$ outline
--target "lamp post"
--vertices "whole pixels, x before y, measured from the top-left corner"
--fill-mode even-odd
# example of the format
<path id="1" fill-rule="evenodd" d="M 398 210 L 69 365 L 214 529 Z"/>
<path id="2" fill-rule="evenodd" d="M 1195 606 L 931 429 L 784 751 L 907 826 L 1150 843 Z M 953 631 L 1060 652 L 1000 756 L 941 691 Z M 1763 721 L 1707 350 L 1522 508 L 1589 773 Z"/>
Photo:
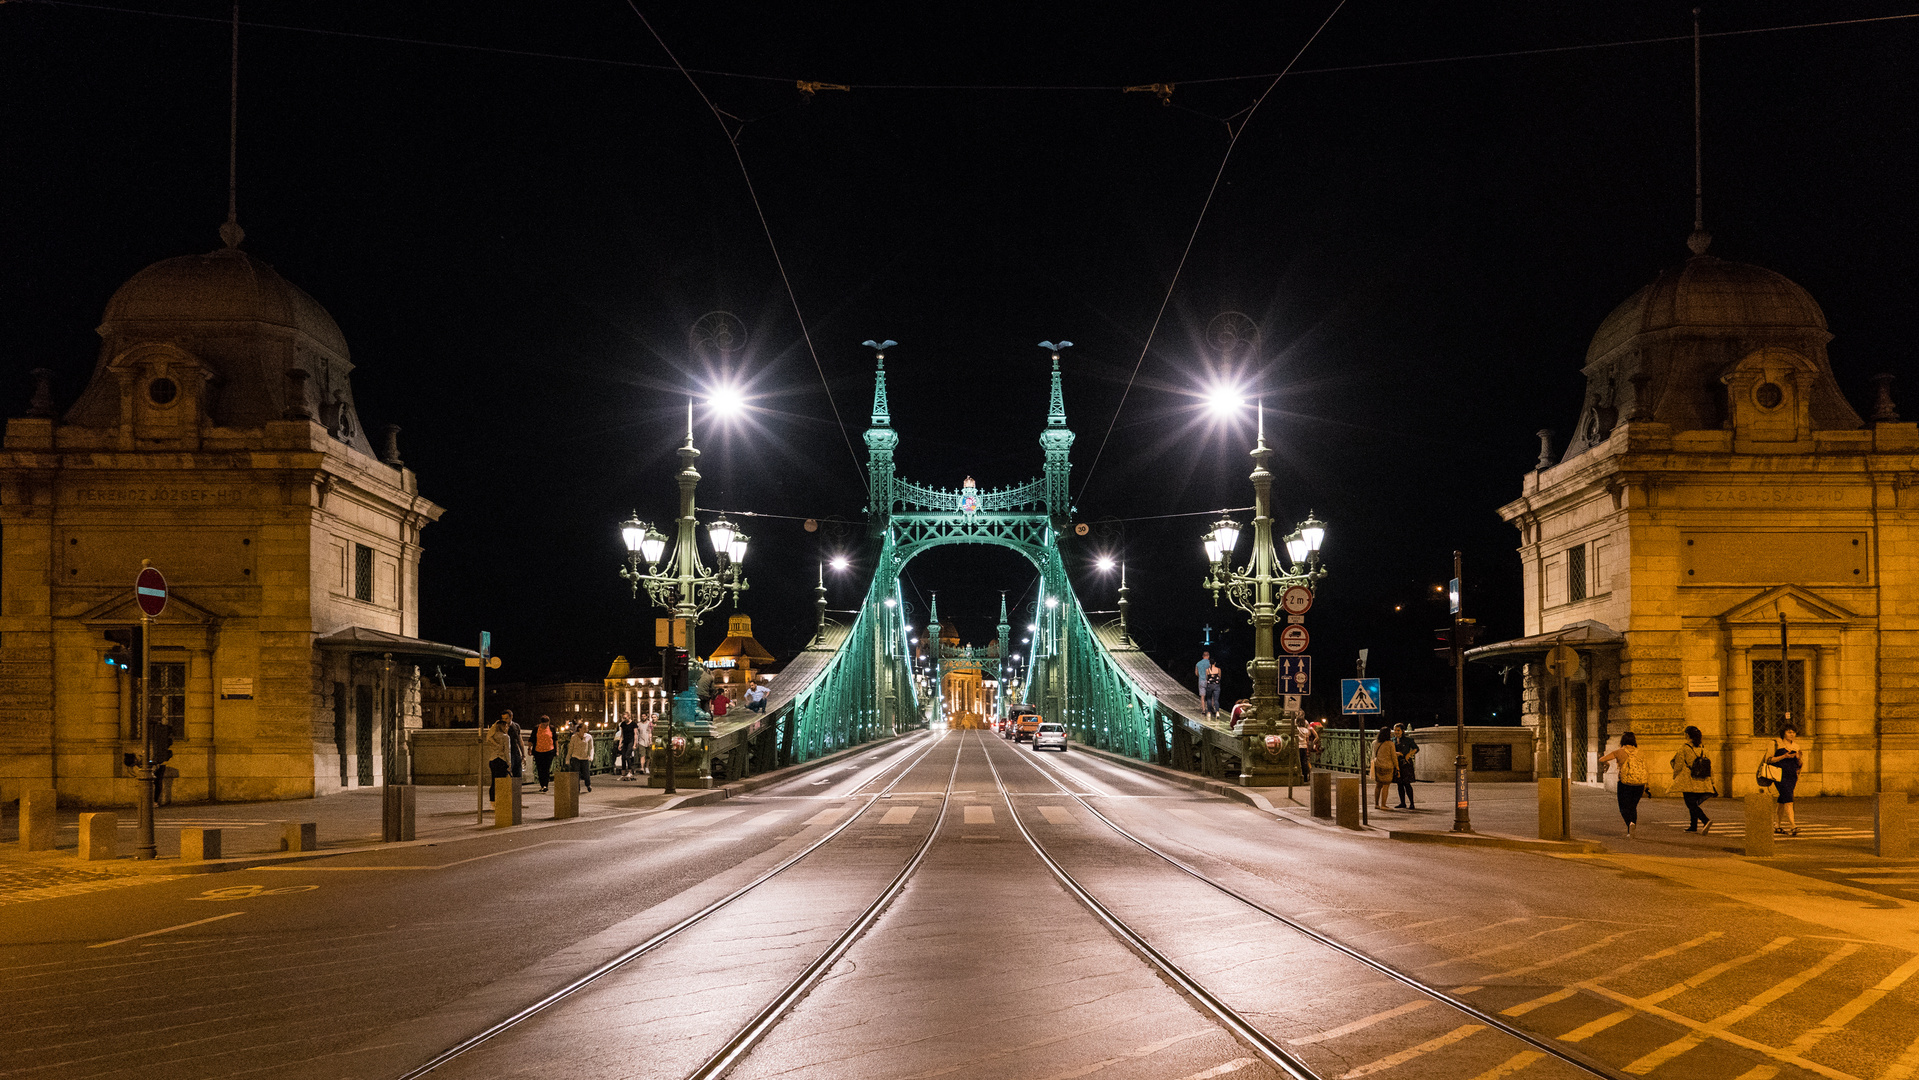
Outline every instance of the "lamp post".
<path id="1" fill-rule="evenodd" d="M 1274 631 L 1279 591 L 1296 584 L 1312 589 L 1327 572 L 1319 557 L 1327 526 L 1311 514 L 1284 541 L 1291 566 L 1284 568 L 1274 544 L 1271 508 L 1272 475 L 1269 468 L 1272 452 L 1264 440 L 1262 406 L 1250 478 L 1256 491 L 1253 548 L 1244 569 L 1233 568 L 1233 553 L 1242 529 L 1230 516 L 1223 516 L 1202 539 L 1210 567 L 1202 586 L 1212 592 L 1216 605 L 1220 595 L 1250 615 L 1255 631 L 1255 656 L 1248 666 L 1254 684 L 1252 716 L 1243 720 L 1243 746 L 1256 748 L 1241 755 L 1242 786 L 1294 786 L 1300 782 L 1295 723 L 1281 723 L 1283 704 L 1279 695 Z"/>
<path id="2" fill-rule="evenodd" d="M 618 572 L 629 583 L 635 598 L 643 585 L 653 604 L 668 610 L 674 627 L 662 652 L 662 691 L 669 691 L 668 659 L 672 646 L 684 646 L 687 655 L 686 682 L 666 712 L 667 728 L 663 743 L 666 764 L 665 793 L 676 793 L 674 740 L 678 723 L 695 732 L 699 723 L 697 686 L 699 663 L 692 634 L 702 615 L 749 588 L 742 569 L 749 539 L 723 516 L 707 526 L 718 568 L 709 570 L 702 563 L 698 549 L 695 492 L 700 476 L 695 465 L 701 453 L 694 447 L 692 406 L 689 402 L 686 442 L 677 450 L 681 465 L 677 478 L 680 495 L 676 534 L 671 557 L 661 564 L 666 551 L 666 536 L 634 515 L 620 525 L 621 538 L 628 551 L 628 564 Z"/>

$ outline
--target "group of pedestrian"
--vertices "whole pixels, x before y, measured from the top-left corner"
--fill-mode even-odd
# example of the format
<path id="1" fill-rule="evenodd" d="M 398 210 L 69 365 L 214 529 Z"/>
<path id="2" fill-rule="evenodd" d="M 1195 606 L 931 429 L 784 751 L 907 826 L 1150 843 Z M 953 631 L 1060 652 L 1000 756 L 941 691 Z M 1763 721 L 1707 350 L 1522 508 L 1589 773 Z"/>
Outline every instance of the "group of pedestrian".
<path id="1" fill-rule="evenodd" d="M 512 710 L 503 710 L 499 718 L 483 735 L 482 748 L 491 778 L 495 781 L 509 777 L 522 778 L 526 751 L 523 729 L 516 723 Z M 593 736 L 582 718 L 570 725 L 565 736 L 565 766 L 579 776 L 583 791 L 591 791 L 591 766 L 593 754 Z M 542 793 L 549 792 L 554 759 L 560 751 L 559 738 L 550 717 L 542 715 L 536 724 L 532 739 L 532 749 L 539 789 Z M 489 784 L 488 799 L 494 798 L 495 788 Z"/>
<path id="2" fill-rule="evenodd" d="M 1386 810 L 1387 784 L 1394 784 L 1399 800 L 1393 809 L 1416 810 L 1412 784 L 1415 777 L 1414 760 L 1418 752 L 1417 744 L 1403 724 L 1396 724 L 1390 729 L 1382 727 L 1378 732 L 1373 750 L 1371 769 L 1376 788 L 1375 809 Z"/>
<path id="3" fill-rule="evenodd" d="M 1703 733 L 1697 726 L 1684 728 L 1685 741 L 1670 759 L 1672 781 L 1670 790 L 1680 793 L 1688 811 L 1687 832 L 1710 834 L 1714 822 L 1704 811 L 1704 803 L 1719 794 L 1710 755 L 1703 747 Z M 1774 742 L 1771 753 L 1762 760 L 1756 780 L 1760 788 L 1770 787 L 1775 793 L 1774 832 L 1779 835 L 1798 836 L 1794 804 L 1796 785 L 1802 762 L 1796 728 L 1788 724 Z M 1635 732 L 1623 733 L 1618 748 L 1600 757 L 1600 763 L 1617 762 L 1618 770 L 1616 785 L 1619 811 L 1628 837 L 1633 836 L 1638 819 L 1638 806 L 1648 790 L 1650 778 Z"/>
<path id="4" fill-rule="evenodd" d="M 1215 719 L 1220 715 L 1221 670 L 1210 656 L 1210 650 L 1205 650 L 1195 667 L 1196 683 L 1202 702 L 1205 719 Z"/>

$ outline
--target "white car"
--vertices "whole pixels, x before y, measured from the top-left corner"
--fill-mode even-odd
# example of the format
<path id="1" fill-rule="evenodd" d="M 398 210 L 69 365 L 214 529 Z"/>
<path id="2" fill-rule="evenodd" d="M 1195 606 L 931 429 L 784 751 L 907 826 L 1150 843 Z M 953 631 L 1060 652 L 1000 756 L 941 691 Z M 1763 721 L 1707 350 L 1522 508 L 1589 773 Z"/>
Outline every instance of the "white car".
<path id="1" fill-rule="evenodd" d="M 1034 738 L 1034 751 L 1051 748 L 1064 752 L 1068 751 L 1068 737 L 1064 725 L 1057 723 L 1041 723 Z"/>

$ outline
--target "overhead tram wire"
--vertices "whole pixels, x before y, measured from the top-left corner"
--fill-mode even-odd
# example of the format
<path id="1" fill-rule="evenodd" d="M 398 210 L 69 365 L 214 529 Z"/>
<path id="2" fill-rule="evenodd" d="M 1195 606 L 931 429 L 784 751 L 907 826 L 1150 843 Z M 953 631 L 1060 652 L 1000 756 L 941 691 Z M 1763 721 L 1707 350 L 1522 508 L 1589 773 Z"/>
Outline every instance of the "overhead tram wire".
<path id="1" fill-rule="evenodd" d="M 674 66 L 619 59 L 519 49 L 392 35 L 385 35 L 245 20 L 241 25 L 247 28 L 513 56 L 666 72 L 681 71 Z M 1349 65 L 1293 69 L 1290 75 L 1332 74 L 1672 43 L 1691 40 L 1691 34 Z M 843 82 L 849 90 L 883 91 L 1024 92 L 1124 92 L 1126 84 L 910 84 Z M 1919 12 L 1702 33 L 1702 39 L 1709 39 L 1919 19 Z M 9 0 L 13 3 L 200 22 L 227 23 L 223 18 L 67 0 Z M 793 85 L 805 81 L 790 76 L 694 68 L 685 70 L 697 75 Z M 1274 78 L 1272 72 L 1166 80 L 1169 85 L 1205 85 Z"/>
<path id="2" fill-rule="evenodd" d="M 759 220 L 810 356 L 814 363 L 828 403 L 847 448 L 862 488 L 870 494 L 870 488 L 864 468 L 838 409 L 787 272 L 734 133 L 727 125 L 725 114 L 716 106 L 692 74 L 687 70 L 633 0 L 626 0 L 629 7 L 707 107 L 720 127 L 738 166 Z"/>
<path id="3" fill-rule="evenodd" d="M 1080 485 L 1080 495 L 1086 492 L 1102 455 L 1153 341 L 1219 186 L 1239 140 L 1262 104 L 1343 8 L 1347 0 L 1340 0 L 1300 47 L 1292 58 L 1244 113 L 1237 128 L 1229 127 L 1231 136 L 1161 303 L 1142 345 L 1142 349 L 1125 385 L 1108 427 Z"/>

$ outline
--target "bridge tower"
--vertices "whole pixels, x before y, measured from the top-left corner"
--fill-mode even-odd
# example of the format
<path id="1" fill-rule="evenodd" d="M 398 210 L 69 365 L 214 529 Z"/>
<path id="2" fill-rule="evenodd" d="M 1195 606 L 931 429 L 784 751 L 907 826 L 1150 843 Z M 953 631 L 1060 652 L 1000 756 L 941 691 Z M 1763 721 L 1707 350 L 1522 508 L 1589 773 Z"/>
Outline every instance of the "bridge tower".
<path id="1" fill-rule="evenodd" d="M 939 620 L 937 598 L 937 591 L 931 594 L 931 610 L 926 630 L 933 657 L 933 722 L 938 723 L 944 721 L 943 696 L 945 670 L 943 665 L 944 651 L 941 635 L 942 628 Z"/>
<path id="2" fill-rule="evenodd" d="M 1001 589 L 999 620 L 997 625 L 998 663 L 995 716 L 1002 721 L 1006 716 L 1007 684 L 1016 668 L 1009 658 L 1010 626 L 1007 612 L 1006 591 Z"/>

